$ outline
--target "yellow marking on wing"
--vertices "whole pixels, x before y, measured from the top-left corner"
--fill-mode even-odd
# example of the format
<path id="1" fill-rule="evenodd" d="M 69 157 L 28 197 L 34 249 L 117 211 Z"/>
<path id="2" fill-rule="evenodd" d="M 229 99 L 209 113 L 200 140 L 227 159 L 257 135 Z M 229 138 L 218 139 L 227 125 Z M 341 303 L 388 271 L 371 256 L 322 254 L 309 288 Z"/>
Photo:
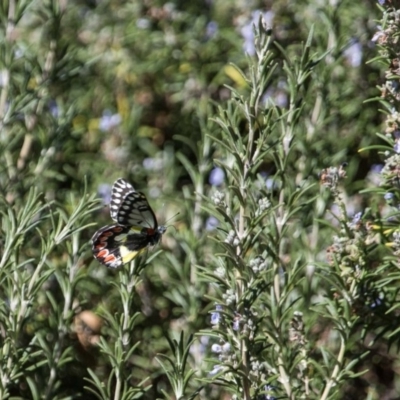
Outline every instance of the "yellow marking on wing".
<path id="1" fill-rule="evenodd" d="M 144 227 L 138 226 L 131 226 L 129 231 L 128 234 L 137 233 L 141 233 L 141 232 L 143 228 Z"/>
<path id="2" fill-rule="evenodd" d="M 148 247 L 145 247 L 142 249 L 135 251 L 130 250 L 125 246 L 120 246 L 120 253 L 122 260 L 124 264 L 129 262 L 133 260 L 136 256 L 143 252 Z"/>

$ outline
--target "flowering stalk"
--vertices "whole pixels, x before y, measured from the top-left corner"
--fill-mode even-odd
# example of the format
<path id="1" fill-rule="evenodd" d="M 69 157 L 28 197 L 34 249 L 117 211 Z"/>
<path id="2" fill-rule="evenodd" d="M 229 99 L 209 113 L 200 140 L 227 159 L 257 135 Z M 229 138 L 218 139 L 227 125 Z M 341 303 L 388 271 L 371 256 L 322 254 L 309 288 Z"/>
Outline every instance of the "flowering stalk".
<path id="1" fill-rule="evenodd" d="M 290 155 L 295 139 L 295 126 L 299 117 L 296 98 L 309 73 L 307 65 L 308 46 L 304 50 L 304 55 L 299 65 L 285 64 L 290 90 L 288 111 L 281 114 L 274 104 L 263 104 L 266 89 L 271 85 L 276 66 L 271 48 L 270 32 L 260 19 L 256 36 L 256 59 L 250 70 L 250 78 L 243 77 L 248 85 L 249 93 L 244 95 L 233 90 L 233 100 L 226 110 L 220 110 L 219 117 L 215 119 L 221 130 L 222 138 L 212 137 L 225 152 L 225 159 L 218 162 L 228 178 L 228 187 L 225 192 L 215 191 L 213 195 L 214 209 L 207 207 L 210 212 L 219 217 L 222 231 L 226 236 L 223 245 L 224 252 L 216 255 L 217 270 L 212 276 L 222 293 L 222 298 L 213 297 L 218 307 L 212 315 L 213 336 L 217 335 L 221 340 L 212 349 L 219 355 L 220 365 L 215 366 L 212 372 L 216 380 L 227 387 L 238 398 L 249 400 L 255 397 L 272 399 L 270 393 L 283 390 L 289 398 L 295 399 L 296 394 L 291 385 L 289 358 L 283 356 L 285 336 L 282 331 L 287 323 L 285 316 L 288 312 L 287 301 L 292 283 L 291 273 L 296 274 L 296 267 L 292 267 L 285 261 L 287 248 L 287 227 L 296 210 L 296 203 L 286 181 L 286 171 L 291 162 Z M 267 184 L 267 190 L 261 186 L 263 179 L 260 168 L 267 156 L 275 161 L 275 173 Z M 304 342 L 300 349 L 296 348 L 294 352 L 304 353 Z M 299 192 L 298 202 L 306 190 Z M 277 378 L 282 388 L 276 388 Z M 239 130 L 240 125 L 246 130 Z"/>

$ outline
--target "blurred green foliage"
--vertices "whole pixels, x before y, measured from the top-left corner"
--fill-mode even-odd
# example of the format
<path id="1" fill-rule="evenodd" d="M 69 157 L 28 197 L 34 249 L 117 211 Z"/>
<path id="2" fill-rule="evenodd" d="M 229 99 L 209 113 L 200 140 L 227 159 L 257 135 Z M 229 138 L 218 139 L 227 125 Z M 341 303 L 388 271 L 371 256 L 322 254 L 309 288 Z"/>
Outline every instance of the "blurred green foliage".
<path id="1" fill-rule="evenodd" d="M 376 88 L 382 78 L 381 65 L 366 62 L 377 55 L 377 49 L 371 41 L 382 14 L 375 1 L 315 1 L 199 0 L 192 1 L 42 0 L 5 0 L 0 3 L 0 191 L 1 195 L 0 288 L 0 398 L 31 399 L 101 398 L 105 399 L 168 398 L 179 393 L 194 397 L 203 384 L 192 378 L 206 378 L 212 369 L 211 339 L 199 334 L 210 327 L 210 314 L 222 289 L 210 279 L 230 226 L 208 202 L 217 187 L 232 197 L 231 222 L 236 220 L 238 182 L 226 166 L 229 135 L 222 135 L 224 122 L 239 145 L 246 142 L 250 120 L 271 151 L 261 155 L 247 184 L 254 198 L 267 191 L 277 206 L 294 211 L 283 242 L 288 249 L 285 262 L 293 264 L 293 282 L 300 276 L 295 292 L 288 287 L 288 296 L 300 296 L 303 313 L 332 291 L 325 277 L 314 276 L 314 268 L 326 262 L 326 249 L 333 243 L 331 223 L 338 231 L 346 225 L 346 214 L 339 223 L 326 220 L 332 199 L 315 185 L 322 169 L 348 162 L 343 190 L 349 220 L 357 211 L 369 209 L 376 225 L 384 203 L 381 193 L 360 194 L 360 190 L 374 186 L 374 165 L 383 161 L 374 145 L 381 143 L 375 135 L 384 119 L 375 102 L 364 101 L 380 96 Z M 161 253 L 148 253 L 138 264 L 147 268 L 138 275 L 132 265 L 121 271 L 110 271 L 92 259 L 89 240 L 97 228 L 111 222 L 107 205 L 112 183 L 119 177 L 124 177 L 146 194 L 160 222 L 171 225 L 163 240 Z M 378 342 L 371 357 L 364 356 L 364 346 L 351 337 L 346 350 L 356 360 L 366 357 L 365 364 L 344 364 L 340 390 L 330 398 L 382 398 L 399 385 L 398 378 L 382 378 L 381 371 L 395 376 L 395 354 L 387 354 L 387 341 Z M 339 345 L 329 316 L 311 313 L 304 318 L 313 354 L 322 341 L 333 354 Z M 270 62 L 263 71 L 256 71 L 253 23 L 258 25 L 258 10 L 271 25 Z M 259 233 L 260 242 L 249 249 L 279 253 L 280 242 L 273 228 Z M 154 359 L 159 352 L 165 354 L 163 367 L 185 353 L 174 383 L 168 380 L 178 372 L 166 372 Z M 217 399 L 229 396 L 219 385 L 208 384 L 198 398 Z M 279 153 L 279 133 L 290 131 L 294 139 L 286 158 Z M 184 348 L 182 331 L 198 337 L 190 347 L 190 365 Z M 370 262 L 379 264 L 385 250 L 366 249 Z M 237 104 L 244 107 L 257 97 L 257 114 L 249 116 Z M 369 336 L 384 336 L 385 326 L 381 319 Z M 216 167 L 224 167 L 224 180 L 214 183 Z M 322 376 L 330 371 L 318 371 L 317 386 L 326 384 Z M 327 352 L 314 358 L 317 371 L 319 357 L 336 361 Z M 387 295 L 394 310 L 398 292 Z M 269 380 L 280 374 L 269 365 Z M 370 369 L 366 378 L 356 376 L 362 369 Z M 269 398 L 260 389 L 254 398 Z M 257 202 L 246 204 L 255 214 Z M 289 348 L 282 359 L 289 360 L 292 355 Z M 258 222 L 272 224 L 272 216 Z M 279 204 L 281 192 L 288 203 Z M 292 316 L 287 306 L 286 325 Z M 252 97 L 261 81 L 259 96 Z M 165 339 L 169 331 L 177 340 Z M 192 379 L 184 383 L 184 374 Z"/>

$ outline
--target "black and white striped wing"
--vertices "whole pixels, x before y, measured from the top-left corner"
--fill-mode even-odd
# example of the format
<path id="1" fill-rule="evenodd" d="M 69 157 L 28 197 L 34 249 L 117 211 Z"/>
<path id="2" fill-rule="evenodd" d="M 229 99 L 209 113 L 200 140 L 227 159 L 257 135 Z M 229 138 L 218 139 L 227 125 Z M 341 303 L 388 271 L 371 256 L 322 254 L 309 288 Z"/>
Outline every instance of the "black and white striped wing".
<path id="1" fill-rule="evenodd" d="M 155 215 L 147 201 L 147 200 L 144 194 L 136 191 L 133 186 L 120 177 L 114 184 L 112 189 L 110 209 L 111 218 L 120 225 L 127 226 L 137 226 L 154 229 L 157 229 L 158 224 Z"/>

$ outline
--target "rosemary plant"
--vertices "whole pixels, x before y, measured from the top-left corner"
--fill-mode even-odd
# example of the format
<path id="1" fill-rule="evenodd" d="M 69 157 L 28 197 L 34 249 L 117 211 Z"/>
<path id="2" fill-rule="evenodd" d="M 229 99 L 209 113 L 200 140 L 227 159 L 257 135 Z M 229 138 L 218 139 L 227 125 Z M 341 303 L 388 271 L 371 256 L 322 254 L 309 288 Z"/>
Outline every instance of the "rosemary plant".
<path id="1" fill-rule="evenodd" d="M 400 116 L 399 111 L 399 2 L 394 0 L 340 1 L 257 2 L 221 1 L 122 2 L 115 0 L 67 2 L 60 0 L 28 1 L 4 0 L 0 6 L 0 399 L 145 399 L 226 399 L 255 400 L 294 399 L 395 398 L 398 391 L 398 268 L 400 256 L 399 209 Z M 110 183 L 123 176 L 145 192 L 159 220 L 169 227 L 160 245 L 118 270 L 107 269 L 92 258 L 89 240 L 109 211 L 96 198 L 109 205 Z M 381 67 L 385 71 L 380 97 L 376 99 Z M 374 133 L 384 118 L 383 134 Z M 376 110 L 377 99 L 384 112 Z"/>

